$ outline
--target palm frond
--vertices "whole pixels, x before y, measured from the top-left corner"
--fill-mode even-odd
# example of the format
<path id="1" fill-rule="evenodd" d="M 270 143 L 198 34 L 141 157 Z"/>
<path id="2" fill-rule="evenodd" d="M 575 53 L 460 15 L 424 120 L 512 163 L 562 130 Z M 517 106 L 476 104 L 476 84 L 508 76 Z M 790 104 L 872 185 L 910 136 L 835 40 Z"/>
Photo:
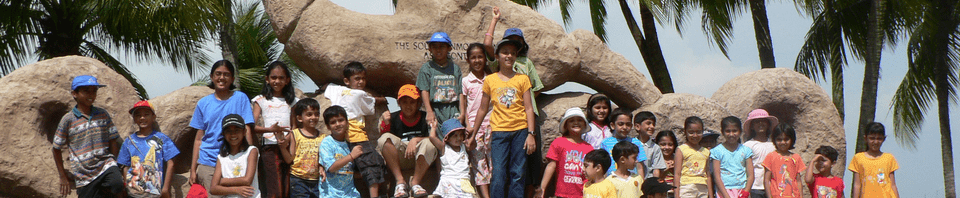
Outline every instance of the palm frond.
<path id="1" fill-rule="evenodd" d="M 89 42 L 85 42 L 81 47 L 81 53 L 85 56 L 91 57 L 95 59 L 99 60 L 129 81 L 136 90 L 141 100 L 149 99 L 149 95 L 145 89 L 133 73 L 129 71 L 126 67 L 115 58 L 111 55 L 105 50 L 93 43 Z"/>
<path id="2" fill-rule="evenodd" d="M 702 30 L 708 37 L 708 39 L 713 40 L 715 45 L 719 48 L 724 55 L 729 59 L 729 56 L 727 52 L 727 42 L 732 38 L 733 21 L 741 12 L 745 10 L 746 2 L 741 0 L 699 0 L 699 6 L 702 10 L 701 25 Z"/>
<path id="3" fill-rule="evenodd" d="M 606 23 L 605 24 L 607 14 L 604 2 L 603 0 L 589 0 L 588 2 L 591 15 L 591 19 L 594 32 L 600 39 L 601 41 L 606 42 L 606 37 L 607 35 L 605 27 Z"/>

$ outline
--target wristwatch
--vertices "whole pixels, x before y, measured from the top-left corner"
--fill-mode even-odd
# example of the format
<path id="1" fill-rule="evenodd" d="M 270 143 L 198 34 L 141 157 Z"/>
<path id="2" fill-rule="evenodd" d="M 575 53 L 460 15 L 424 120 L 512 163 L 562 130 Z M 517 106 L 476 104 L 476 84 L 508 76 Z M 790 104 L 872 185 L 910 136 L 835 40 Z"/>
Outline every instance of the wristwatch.
<path id="1" fill-rule="evenodd" d="M 536 137 L 536 135 L 533 131 L 529 131 L 528 129 L 528 134 L 533 136 Z"/>

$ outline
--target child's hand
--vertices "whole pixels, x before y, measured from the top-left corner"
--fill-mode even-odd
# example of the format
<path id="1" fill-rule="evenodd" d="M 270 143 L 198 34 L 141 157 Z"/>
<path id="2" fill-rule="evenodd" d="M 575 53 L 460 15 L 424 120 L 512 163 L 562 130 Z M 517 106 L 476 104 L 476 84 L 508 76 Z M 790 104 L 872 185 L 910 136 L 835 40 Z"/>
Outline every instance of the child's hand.
<path id="1" fill-rule="evenodd" d="M 348 154 L 352 156 L 351 157 L 355 159 L 357 157 L 362 154 L 362 145 L 358 145 L 354 146 L 350 154 Z"/>
<path id="2" fill-rule="evenodd" d="M 438 123 L 437 122 L 435 114 L 430 111 L 427 112 L 426 121 L 429 122 L 427 123 L 432 125 L 430 126 L 434 126 Z"/>
<path id="3" fill-rule="evenodd" d="M 275 132 L 275 133 L 280 132 L 290 132 L 292 131 L 288 128 L 290 127 L 280 127 L 278 124 L 280 123 L 278 122 L 276 123 L 275 123 L 268 128 L 268 131 Z"/>
<path id="4" fill-rule="evenodd" d="M 412 145 L 408 144 L 406 149 L 404 157 L 407 159 L 415 159 L 416 151 L 417 147 L 416 145 Z"/>
<path id="5" fill-rule="evenodd" d="M 528 134 L 526 140 L 524 147 L 524 148 L 526 151 L 527 155 L 530 155 L 536 151 L 536 144 L 534 136 Z"/>
<path id="6" fill-rule="evenodd" d="M 543 190 L 545 189 L 541 186 L 536 189 L 534 194 L 534 198 L 542 198 L 545 190 Z"/>
<path id="7" fill-rule="evenodd" d="M 170 197 L 170 193 L 168 188 L 167 190 L 166 188 L 162 190 L 161 191 L 161 198 L 168 198 Z"/>
<path id="8" fill-rule="evenodd" d="M 61 197 L 65 197 L 69 194 L 70 194 L 73 187 L 74 186 L 72 182 L 68 178 L 61 176 L 60 179 L 60 187 Z"/>
<path id="9" fill-rule="evenodd" d="M 494 6 L 496 7 L 493 8 L 493 15 L 494 19 L 499 19 L 501 15 L 499 8 L 499 7 Z"/>
<path id="10" fill-rule="evenodd" d="M 289 142 L 287 140 L 287 136 L 280 134 L 278 134 L 275 132 L 276 137 L 279 147 L 285 149 L 289 146 Z"/>
<path id="11" fill-rule="evenodd" d="M 816 154 L 812 161 L 817 162 L 819 160 L 826 160 L 826 157 L 821 154 Z"/>
<path id="12" fill-rule="evenodd" d="M 322 169 L 322 166 L 320 172 L 319 170 L 320 178 L 320 182 L 325 182 L 326 178 L 326 171 Z"/>
<path id="13" fill-rule="evenodd" d="M 243 197 L 250 197 L 253 195 L 254 189 L 250 186 L 238 186 L 239 190 L 238 194 L 239 194 Z"/>

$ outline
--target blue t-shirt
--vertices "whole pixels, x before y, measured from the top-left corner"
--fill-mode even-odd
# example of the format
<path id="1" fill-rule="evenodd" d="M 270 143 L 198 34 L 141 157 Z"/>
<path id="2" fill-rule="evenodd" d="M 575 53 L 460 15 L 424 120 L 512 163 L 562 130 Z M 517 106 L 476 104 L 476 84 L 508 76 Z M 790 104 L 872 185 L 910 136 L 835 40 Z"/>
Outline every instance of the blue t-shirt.
<path id="1" fill-rule="evenodd" d="M 149 194 L 160 195 L 160 189 L 162 189 L 164 175 L 166 168 L 166 161 L 170 160 L 180 153 L 170 138 L 161 132 L 155 131 L 146 137 L 140 137 L 135 134 L 130 135 L 123 143 L 119 152 L 117 162 L 130 168 L 124 174 L 129 186 L 136 186 L 131 189 L 138 192 L 129 192 L 132 194 Z"/>
<path id="2" fill-rule="evenodd" d="M 610 168 L 607 173 L 613 173 L 617 168 L 616 161 L 618 160 L 613 159 L 612 150 L 614 145 L 622 141 L 628 141 L 632 143 L 638 147 L 639 151 L 637 157 L 637 162 L 642 162 L 648 159 L 645 152 L 644 147 L 642 142 L 636 138 L 627 137 L 622 139 L 619 139 L 615 137 L 609 137 L 604 139 L 601 143 L 601 147 L 600 148 L 605 150 L 610 154 L 612 159 Z M 636 167 L 636 168 L 629 170 L 632 174 L 638 174 L 636 169 L 641 167 Z"/>
<path id="3" fill-rule="evenodd" d="M 191 127 L 205 132 L 198 153 L 198 163 L 209 166 L 215 166 L 218 153 L 222 143 L 219 139 L 221 135 L 223 117 L 230 114 L 239 114 L 244 120 L 246 124 L 253 124 L 254 122 L 250 101 L 246 95 L 239 91 L 233 91 L 233 95 L 226 100 L 219 100 L 212 94 L 206 96 L 198 101 L 193 116 L 189 125 Z"/>
<path id="4" fill-rule="evenodd" d="M 327 170 L 326 177 L 326 181 L 319 183 L 319 193 L 320 197 L 361 197 L 354 184 L 353 177 L 354 175 L 352 162 L 349 162 L 340 169 L 335 171 Z M 333 138 L 328 136 L 321 141 L 319 148 L 319 163 L 325 169 L 333 164 L 337 160 L 349 155 L 350 151 L 347 143 L 342 141 L 338 141 Z"/>
<path id="5" fill-rule="evenodd" d="M 719 160 L 720 164 L 721 178 L 724 184 L 727 189 L 741 189 L 745 188 L 747 178 L 745 165 L 747 159 L 753 156 L 753 150 L 739 143 L 737 149 L 732 152 L 727 149 L 726 147 L 721 144 L 710 150 L 710 158 L 714 160 Z M 755 182 L 763 181 L 759 179 L 755 179 Z"/>

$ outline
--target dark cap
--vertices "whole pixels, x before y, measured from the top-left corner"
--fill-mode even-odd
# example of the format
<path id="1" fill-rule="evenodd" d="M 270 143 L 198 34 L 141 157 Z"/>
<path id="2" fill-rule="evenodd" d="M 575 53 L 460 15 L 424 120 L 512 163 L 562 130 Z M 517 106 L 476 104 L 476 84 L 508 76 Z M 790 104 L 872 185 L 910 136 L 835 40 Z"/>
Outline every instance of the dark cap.
<path id="1" fill-rule="evenodd" d="M 242 117 L 240 115 L 236 114 L 230 114 L 226 116 L 225 116 L 222 121 L 222 126 L 223 128 L 227 128 L 229 126 L 235 126 L 243 128 L 244 126 L 244 121 Z"/>
<path id="2" fill-rule="evenodd" d="M 645 179 L 645 180 L 641 187 L 641 190 L 644 195 L 649 194 L 664 193 L 675 188 L 674 186 L 664 183 L 660 182 L 658 177 L 653 177 Z"/>

